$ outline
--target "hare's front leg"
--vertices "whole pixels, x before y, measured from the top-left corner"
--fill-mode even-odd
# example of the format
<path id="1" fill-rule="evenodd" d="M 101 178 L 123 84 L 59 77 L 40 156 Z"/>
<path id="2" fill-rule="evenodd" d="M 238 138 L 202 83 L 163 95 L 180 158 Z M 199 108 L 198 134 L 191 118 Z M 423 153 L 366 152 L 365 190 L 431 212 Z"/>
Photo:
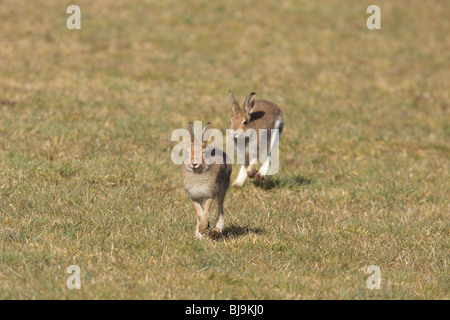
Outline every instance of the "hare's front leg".
<path id="1" fill-rule="evenodd" d="M 277 126 L 275 130 L 273 129 L 272 128 L 272 133 L 270 139 L 270 145 L 268 151 L 267 157 L 264 163 L 260 169 L 255 176 L 256 181 L 257 180 L 264 180 L 265 177 L 268 173 L 269 172 L 272 153 L 275 148 L 278 144 L 281 132 L 279 131 L 280 123 L 277 122 Z M 282 128 L 282 123 L 281 126 Z"/>
<path id="2" fill-rule="evenodd" d="M 209 224 L 208 220 L 209 216 L 209 210 L 211 207 L 212 203 L 214 199 L 213 198 L 209 198 L 211 199 L 206 200 L 205 208 L 198 224 L 198 231 L 201 235 L 202 234 L 209 228 Z"/>
<path id="3" fill-rule="evenodd" d="M 255 159 L 255 163 L 250 163 L 250 164 L 247 168 L 247 175 L 249 178 L 253 178 L 257 172 L 255 168 L 256 161 Z"/>
<path id="4" fill-rule="evenodd" d="M 270 167 L 270 157 L 268 157 L 266 161 L 265 161 L 263 165 L 257 173 L 256 172 L 255 179 L 261 181 L 265 179 L 265 177 L 267 174 Z"/>
<path id="5" fill-rule="evenodd" d="M 247 166 L 243 164 L 239 172 L 238 176 L 235 181 L 232 185 L 234 187 L 240 187 L 243 185 L 247 178 Z"/>
<path id="6" fill-rule="evenodd" d="M 203 237 L 203 234 L 199 231 L 200 223 L 202 219 L 203 216 L 202 201 L 195 201 L 195 200 L 193 201 L 197 216 L 197 222 L 195 236 L 196 234 L 196 238 L 200 238 Z"/>
<path id="7" fill-rule="evenodd" d="M 222 235 L 222 233 L 224 226 L 224 218 L 223 205 L 226 191 L 224 192 L 220 192 L 218 196 L 218 214 L 214 227 L 211 231 L 210 236 L 215 240 L 219 239 Z"/>

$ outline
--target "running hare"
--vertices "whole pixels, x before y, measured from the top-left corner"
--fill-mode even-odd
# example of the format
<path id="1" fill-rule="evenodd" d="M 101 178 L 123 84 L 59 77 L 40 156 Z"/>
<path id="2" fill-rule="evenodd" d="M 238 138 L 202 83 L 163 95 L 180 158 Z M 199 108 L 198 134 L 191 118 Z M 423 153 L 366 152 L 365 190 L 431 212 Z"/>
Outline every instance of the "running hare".
<path id="1" fill-rule="evenodd" d="M 252 129 L 256 130 L 257 146 L 259 151 L 261 141 L 260 140 L 260 129 L 267 129 L 267 140 L 263 143 L 270 142 L 267 148 L 267 157 L 263 165 L 257 173 L 254 167 L 257 161 L 256 160 L 257 153 L 253 155 L 249 153 L 248 142 L 246 142 L 245 149 L 245 164 L 242 165 L 236 181 L 232 185 L 240 188 L 243 185 L 247 177 L 253 178 L 254 177 L 258 180 L 263 180 L 269 171 L 272 152 L 278 141 L 283 129 L 284 123 L 282 111 L 275 103 L 263 100 L 256 100 L 256 96 L 253 91 L 245 100 L 242 109 L 230 90 L 229 93 L 234 114 L 231 119 L 231 129 L 235 130 L 232 136 L 236 145 L 238 139 L 242 134 L 246 134 L 247 130 Z M 271 129 L 279 129 L 272 135 Z"/>
<path id="2" fill-rule="evenodd" d="M 232 168 L 231 164 L 227 164 L 226 155 L 223 151 L 207 145 L 212 125 L 208 122 L 204 127 L 200 141 L 194 138 L 194 126 L 190 121 L 187 128 L 191 138 L 190 148 L 187 149 L 187 157 L 183 162 L 181 169 L 181 177 L 183 186 L 188 195 L 193 201 L 197 216 L 196 238 L 201 238 L 209 226 L 208 215 L 213 201 L 217 196 L 218 202 L 218 215 L 213 229 L 209 235 L 215 240 L 221 236 L 224 225 L 223 203 L 229 185 Z M 207 202 L 206 203 L 203 211 L 202 206 L 203 201 Z"/>

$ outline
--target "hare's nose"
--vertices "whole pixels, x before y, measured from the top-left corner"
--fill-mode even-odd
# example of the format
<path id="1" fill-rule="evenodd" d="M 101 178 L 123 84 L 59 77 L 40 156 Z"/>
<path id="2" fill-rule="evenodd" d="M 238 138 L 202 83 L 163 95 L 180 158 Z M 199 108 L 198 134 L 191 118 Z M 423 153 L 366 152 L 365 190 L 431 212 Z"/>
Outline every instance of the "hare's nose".
<path id="1" fill-rule="evenodd" d="M 194 168 L 195 168 L 199 165 L 196 163 L 191 163 L 191 167 Z"/>

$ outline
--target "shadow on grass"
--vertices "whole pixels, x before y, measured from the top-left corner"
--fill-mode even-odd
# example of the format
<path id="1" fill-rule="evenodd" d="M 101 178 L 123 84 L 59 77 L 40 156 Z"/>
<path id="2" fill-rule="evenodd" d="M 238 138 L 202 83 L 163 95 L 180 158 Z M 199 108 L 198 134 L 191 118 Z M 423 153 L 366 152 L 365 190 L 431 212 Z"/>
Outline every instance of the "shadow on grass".
<path id="1" fill-rule="evenodd" d="M 264 230 L 260 228 L 251 228 L 246 226 L 244 227 L 236 225 L 229 225 L 231 226 L 227 227 L 223 230 L 223 235 L 225 239 L 231 238 L 234 237 L 239 237 L 247 235 L 252 233 L 255 234 L 260 234 L 264 233 Z"/>
<path id="2" fill-rule="evenodd" d="M 312 180 L 300 175 L 293 176 L 284 176 L 280 178 L 278 177 L 274 177 L 270 176 L 266 177 L 264 181 L 259 181 L 254 179 L 252 180 L 254 185 L 265 190 L 269 190 L 275 188 L 291 188 L 297 186 L 307 185 L 311 184 L 311 181 Z"/>

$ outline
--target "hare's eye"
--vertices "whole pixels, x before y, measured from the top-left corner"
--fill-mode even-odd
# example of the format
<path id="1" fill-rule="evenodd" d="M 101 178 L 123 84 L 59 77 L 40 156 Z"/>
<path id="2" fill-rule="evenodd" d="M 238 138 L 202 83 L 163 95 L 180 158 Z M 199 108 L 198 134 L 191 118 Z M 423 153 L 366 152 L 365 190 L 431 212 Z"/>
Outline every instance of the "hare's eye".
<path id="1" fill-rule="evenodd" d="M 247 120 L 245 120 L 241 123 L 244 125 L 248 124 L 247 123 Z"/>

